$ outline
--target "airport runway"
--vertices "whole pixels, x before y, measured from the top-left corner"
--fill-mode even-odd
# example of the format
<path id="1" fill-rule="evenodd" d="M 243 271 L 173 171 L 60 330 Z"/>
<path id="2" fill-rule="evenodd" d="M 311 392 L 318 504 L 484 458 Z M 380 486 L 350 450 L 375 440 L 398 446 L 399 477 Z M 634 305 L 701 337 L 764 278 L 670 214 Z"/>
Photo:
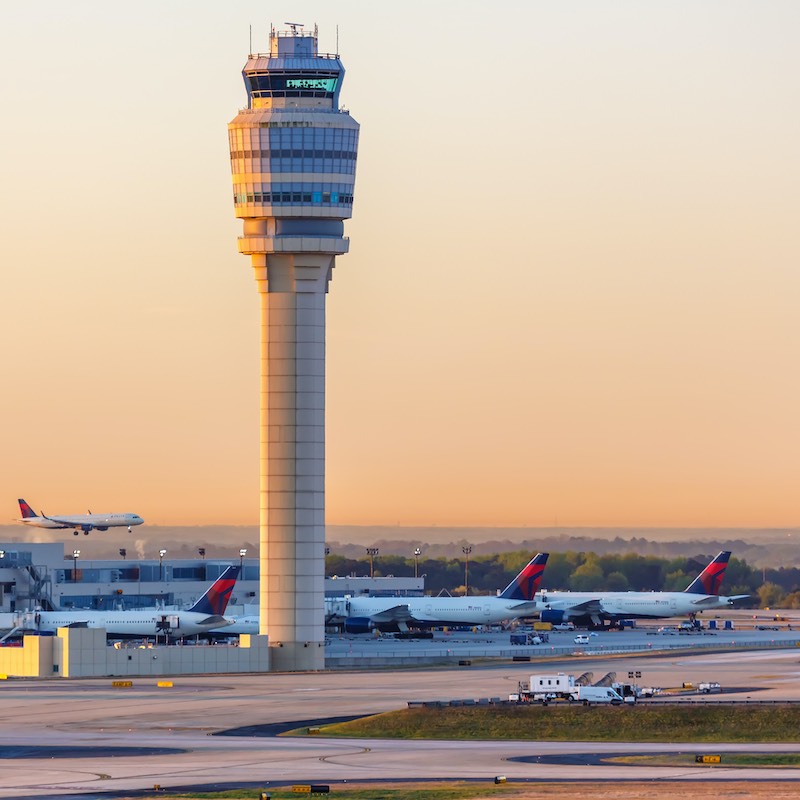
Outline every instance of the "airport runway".
<path id="1" fill-rule="evenodd" d="M 531 672 L 593 672 L 596 679 L 612 669 L 624 678 L 629 670 L 642 671 L 641 685 L 673 686 L 703 680 L 718 680 L 725 686 L 747 689 L 740 696 L 769 700 L 800 699 L 800 650 L 788 649 L 691 654 L 679 651 L 662 656 L 591 656 L 534 664 L 497 663 L 479 666 L 418 670 L 176 678 L 173 688 L 157 688 L 155 679 L 135 679 L 132 689 L 113 689 L 110 680 L 46 681 L 13 680 L 0 684 L 1 798 L 130 792 L 160 785 L 169 789 L 247 784 L 266 787 L 277 782 L 289 783 L 421 778 L 468 778 L 491 781 L 495 775 L 505 775 L 511 780 L 552 779 L 633 780 L 800 780 L 800 770 L 698 769 L 596 765 L 573 767 L 545 763 L 551 755 L 621 752 L 667 752 L 693 749 L 690 743 L 625 744 L 589 743 L 377 741 L 209 736 L 235 727 L 379 712 L 406 706 L 407 701 L 504 696 Z M 714 752 L 800 750 L 800 745 L 714 745 Z"/>

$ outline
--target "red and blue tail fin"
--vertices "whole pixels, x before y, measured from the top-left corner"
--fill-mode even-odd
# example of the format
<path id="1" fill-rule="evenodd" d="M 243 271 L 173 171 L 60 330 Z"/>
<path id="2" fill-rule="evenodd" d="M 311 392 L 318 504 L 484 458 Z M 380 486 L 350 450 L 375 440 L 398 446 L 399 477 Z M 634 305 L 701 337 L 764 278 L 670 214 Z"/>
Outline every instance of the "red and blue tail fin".
<path id="1" fill-rule="evenodd" d="M 543 573 L 549 554 L 545 553 L 539 553 L 528 563 L 499 596 L 504 599 L 524 601 L 533 601 L 541 582 Z"/>
<path id="2" fill-rule="evenodd" d="M 240 571 L 240 566 L 229 566 L 194 605 L 190 607 L 187 611 L 213 615 L 222 616 L 225 612 L 238 576 Z"/>
<path id="3" fill-rule="evenodd" d="M 684 591 L 688 593 L 711 595 L 718 595 L 724 575 L 727 566 L 731 555 L 731 551 L 721 551 L 689 586 Z"/>
<path id="4" fill-rule="evenodd" d="M 19 497 L 18 501 L 20 509 L 21 514 L 23 519 L 33 518 L 38 516 L 33 510 L 29 504 L 23 499 Z"/>

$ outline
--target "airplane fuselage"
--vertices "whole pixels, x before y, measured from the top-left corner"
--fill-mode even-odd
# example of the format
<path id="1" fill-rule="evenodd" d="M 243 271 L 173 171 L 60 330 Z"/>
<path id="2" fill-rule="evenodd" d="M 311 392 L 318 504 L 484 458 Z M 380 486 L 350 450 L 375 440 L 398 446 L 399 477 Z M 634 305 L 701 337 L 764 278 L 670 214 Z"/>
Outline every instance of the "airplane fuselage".
<path id="1" fill-rule="evenodd" d="M 187 611 L 166 611 L 150 609 L 119 611 L 83 611 L 25 612 L 15 615 L 15 624 L 26 629 L 55 632 L 59 628 L 73 627 L 104 628 L 109 636 L 122 637 L 147 637 L 167 633 L 173 636 L 185 636 L 198 634 L 228 626 L 231 621 L 219 616 Z"/>
<path id="2" fill-rule="evenodd" d="M 245 616 L 232 617 L 232 624 L 221 629 L 217 633 L 228 635 L 253 634 L 258 635 L 260 631 L 260 620 L 258 615 L 243 615 Z"/>
<path id="3" fill-rule="evenodd" d="M 542 592 L 537 598 L 537 604 L 540 611 L 562 611 L 564 620 L 574 619 L 596 615 L 601 619 L 649 618 L 654 619 L 694 614 L 707 610 L 730 608 L 734 599 L 725 596 L 707 595 L 684 592 L 617 592 L 595 593 L 559 592 Z M 593 604 L 593 608 L 587 609 L 585 604 Z"/>
<path id="4" fill-rule="evenodd" d="M 391 630 L 404 623 L 408 627 L 473 626 L 494 624 L 517 617 L 533 614 L 536 608 L 535 603 L 488 596 L 469 597 L 425 597 L 353 598 L 337 601 L 332 606 L 331 611 L 345 618 L 372 618 L 378 616 L 373 622 L 375 628 Z M 398 608 L 394 615 L 397 619 L 380 619 L 380 615 L 391 611 Z M 406 612 L 408 618 L 402 619 Z"/>
<path id="5" fill-rule="evenodd" d="M 98 530 L 102 531 L 112 527 L 131 527 L 143 524 L 144 520 L 139 515 L 130 513 L 118 513 L 116 514 L 92 514 L 50 517 L 46 516 L 38 516 L 19 519 L 23 524 L 47 529 L 72 529 L 88 531 L 93 530 Z"/>

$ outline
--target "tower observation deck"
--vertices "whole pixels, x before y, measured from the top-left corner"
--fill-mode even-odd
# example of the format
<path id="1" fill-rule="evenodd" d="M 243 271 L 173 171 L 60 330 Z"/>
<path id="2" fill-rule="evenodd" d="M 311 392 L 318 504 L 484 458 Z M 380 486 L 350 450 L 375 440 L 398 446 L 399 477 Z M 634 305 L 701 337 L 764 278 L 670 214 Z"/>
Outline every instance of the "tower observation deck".
<path id="1" fill-rule="evenodd" d="M 250 55 L 243 70 L 248 102 L 228 126 L 235 212 L 245 226 L 237 249 L 251 258 L 261 305 L 260 491 L 260 628 L 270 639 L 271 665 L 276 670 L 324 669 L 325 419 L 325 299 L 336 255 L 347 253 L 349 242 L 343 235 L 343 220 L 351 217 L 359 126 L 338 104 L 344 69 L 338 55 L 318 53 L 318 36 L 289 23 L 290 31 L 270 31 L 270 53 Z"/>

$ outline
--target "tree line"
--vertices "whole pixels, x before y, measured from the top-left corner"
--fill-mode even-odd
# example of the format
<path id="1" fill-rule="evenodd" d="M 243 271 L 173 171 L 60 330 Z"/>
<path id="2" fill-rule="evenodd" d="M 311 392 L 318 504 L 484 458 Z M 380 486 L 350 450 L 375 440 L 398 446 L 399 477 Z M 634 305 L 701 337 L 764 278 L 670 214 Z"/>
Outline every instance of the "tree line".
<path id="1" fill-rule="evenodd" d="M 687 587 L 717 553 L 699 554 L 688 557 L 663 558 L 632 553 L 616 554 L 568 551 L 559 553 L 551 553 L 543 577 L 542 588 L 553 590 L 588 591 L 681 591 Z M 455 595 L 464 594 L 467 578 L 470 595 L 493 594 L 505 587 L 531 558 L 530 550 L 522 550 L 469 557 L 467 574 L 465 558 L 419 557 L 417 563 L 418 576 L 424 576 L 426 593 L 434 595 L 445 592 Z M 750 567 L 745 560 L 731 557 L 720 591 L 725 595 L 749 594 L 751 599 L 740 602 L 741 607 L 765 607 L 800 608 L 800 569 L 795 567 L 763 568 Z M 373 556 L 373 576 L 413 577 L 415 573 L 415 558 L 396 555 Z M 326 575 L 370 576 L 370 558 L 350 558 L 330 553 L 326 558 Z"/>

